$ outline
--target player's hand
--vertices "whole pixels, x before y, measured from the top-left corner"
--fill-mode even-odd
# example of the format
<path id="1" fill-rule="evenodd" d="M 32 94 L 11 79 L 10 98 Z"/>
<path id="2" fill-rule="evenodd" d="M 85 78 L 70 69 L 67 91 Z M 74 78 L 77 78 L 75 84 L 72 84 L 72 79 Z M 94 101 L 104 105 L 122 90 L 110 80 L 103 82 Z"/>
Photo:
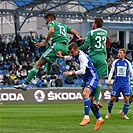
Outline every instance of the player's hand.
<path id="1" fill-rule="evenodd" d="M 110 86 L 111 82 L 111 80 L 108 80 L 107 83 L 108 86 Z"/>
<path id="2" fill-rule="evenodd" d="M 70 76 L 69 71 L 65 72 L 64 71 L 63 76 L 69 76 L 69 74 Z"/>
<path id="3" fill-rule="evenodd" d="M 56 54 L 56 55 L 58 58 L 62 58 L 62 51 L 58 51 Z"/>
<path id="4" fill-rule="evenodd" d="M 34 45 L 38 48 L 39 48 L 45 45 L 44 42 L 41 42 Z"/>

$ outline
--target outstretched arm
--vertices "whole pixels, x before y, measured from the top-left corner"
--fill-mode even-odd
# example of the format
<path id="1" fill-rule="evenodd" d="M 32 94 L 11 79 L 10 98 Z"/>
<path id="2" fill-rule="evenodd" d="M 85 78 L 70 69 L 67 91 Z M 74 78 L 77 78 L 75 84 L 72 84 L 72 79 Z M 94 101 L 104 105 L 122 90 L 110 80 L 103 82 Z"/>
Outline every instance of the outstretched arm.
<path id="1" fill-rule="evenodd" d="M 54 32 L 54 27 L 52 25 L 49 29 L 47 36 L 44 42 L 38 43 L 34 45 L 38 48 L 46 45 L 52 36 L 52 35 Z"/>
<path id="2" fill-rule="evenodd" d="M 79 49 L 84 51 L 85 50 L 87 49 L 90 44 L 90 32 L 88 32 L 86 36 L 86 38 L 82 38 L 79 40 L 85 40 L 83 44 L 83 45 L 80 46 Z"/>
<path id="3" fill-rule="evenodd" d="M 70 40 L 69 44 L 70 44 L 76 40 L 76 39 L 80 39 L 81 38 L 78 34 L 78 32 L 72 29 L 73 30 L 70 30 L 69 34 L 73 34 L 73 38 Z"/>

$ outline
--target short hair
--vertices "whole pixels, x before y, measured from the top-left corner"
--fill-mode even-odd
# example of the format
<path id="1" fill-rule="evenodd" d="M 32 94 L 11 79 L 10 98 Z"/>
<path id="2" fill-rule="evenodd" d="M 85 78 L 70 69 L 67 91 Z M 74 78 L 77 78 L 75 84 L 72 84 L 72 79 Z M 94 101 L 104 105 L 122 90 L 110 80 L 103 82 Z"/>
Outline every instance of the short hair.
<path id="1" fill-rule="evenodd" d="M 104 23 L 102 18 L 94 18 L 95 23 L 97 24 L 97 28 L 101 28 L 103 26 L 103 22 Z"/>
<path id="2" fill-rule="evenodd" d="M 76 50 L 78 49 L 78 47 L 76 43 L 71 43 L 68 47 L 69 50 L 73 49 Z"/>
<path id="3" fill-rule="evenodd" d="M 43 17 L 47 19 L 49 17 L 53 17 L 55 21 L 56 19 L 56 17 L 54 13 L 48 13 Z"/>
<path id="4" fill-rule="evenodd" d="M 125 55 L 126 53 L 126 49 L 124 48 L 122 48 L 117 51 L 122 51 Z"/>

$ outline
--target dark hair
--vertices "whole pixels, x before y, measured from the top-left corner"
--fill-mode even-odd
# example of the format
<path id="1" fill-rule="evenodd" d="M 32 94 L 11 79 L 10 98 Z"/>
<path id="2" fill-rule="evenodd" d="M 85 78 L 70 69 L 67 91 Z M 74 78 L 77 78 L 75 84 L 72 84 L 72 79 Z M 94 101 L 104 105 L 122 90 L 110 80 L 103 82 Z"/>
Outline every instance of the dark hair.
<path id="1" fill-rule="evenodd" d="M 104 23 L 102 18 L 94 18 L 94 22 L 97 24 L 97 28 L 101 28 L 103 26 L 103 22 Z"/>
<path id="2" fill-rule="evenodd" d="M 55 21 L 56 19 L 56 17 L 54 13 L 47 13 L 44 17 L 44 18 L 53 17 Z"/>
<path id="3" fill-rule="evenodd" d="M 68 47 L 69 50 L 74 49 L 74 50 L 78 49 L 78 47 L 76 43 L 71 43 Z"/>

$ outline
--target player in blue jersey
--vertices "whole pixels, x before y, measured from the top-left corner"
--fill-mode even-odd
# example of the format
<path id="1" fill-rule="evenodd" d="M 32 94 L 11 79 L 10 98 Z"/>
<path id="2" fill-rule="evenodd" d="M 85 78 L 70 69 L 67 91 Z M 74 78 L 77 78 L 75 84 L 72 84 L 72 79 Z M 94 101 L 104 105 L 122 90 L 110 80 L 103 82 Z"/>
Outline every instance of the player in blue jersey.
<path id="1" fill-rule="evenodd" d="M 129 79 L 129 73 L 131 76 L 133 80 L 133 72 L 131 64 L 128 60 L 125 59 L 126 51 L 123 47 L 123 49 L 119 49 L 118 54 L 118 58 L 120 58 L 116 60 L 112 63 L 112 67 L 108 77 L 108 85 L 110 85 L 112 76 L 113 76 L 114 71 L 115 73 L 115 79 L 113 88 L 111 92 L 111 97 L 108 103 L 108 112 L 105 118 L 110 118 L 112 109 L 114 102 L 116 99 L 120 94 L 121 91 L 124 97 L 124 101 L 123 116 L 122 114 L 123 119 L 130 119 L 126 116 L 128 111 L 129 105 L 130 90 Z"/>
<path id="2" fill-rule="evenodd" d="M 84 126 L 88 124 L 90 121 L 89 115 L 90 109 L 91 109 L 97 119 L 96 124 L 94 130 L 98 130 L 99 129 L 101 124 L 104 123 L 104 119 L 100 116 L 99 110 L 96 109 L 95 104 L 91 104 L 93 103 L 93 94 L 94 90 L 96 87 L 98 83 L 98 75 L 95 68 L 94 67 L 91 60 L 88 55 L 83 52 L 84 51 L 79 50 L 78 46 L 74 43 L 73 43 L 68 46 L 69 51 L 69 55 L 67 56 L 62 56 L 61 50 L 57 52 L 57 57 L 62 58 L 64 58 L 66 60 L 73 60 L 77 63 L 79 64 L 80 68 L 79 70 L 70 72 L 71 71 L 67 71 L 62 74 L 65 76 L 73 75 L 77 75 L 81 74 L 82 75 L 83 83 L 82 95 L 84 100 L 84 110 L 85 114 L 83 119 L 80 124 L 80 126 Z"/>
<path id="3" fill-rule="evenodd" d="M 133 98 L 133 80 L 131 76 L 129 80 L 130 84 L 130 92 L 129 105 L 130 107 L 131 102 L 132 104 Z M 124 108 L 123 106 L 122 110 L 120 110 L 119 114 L 122 115 L 124 114 Z M 132 70 L 133 68 L 133 61 L 132 63 Z M 128 118 L 128 117 L 127 116 L 127 118 Z"/>

